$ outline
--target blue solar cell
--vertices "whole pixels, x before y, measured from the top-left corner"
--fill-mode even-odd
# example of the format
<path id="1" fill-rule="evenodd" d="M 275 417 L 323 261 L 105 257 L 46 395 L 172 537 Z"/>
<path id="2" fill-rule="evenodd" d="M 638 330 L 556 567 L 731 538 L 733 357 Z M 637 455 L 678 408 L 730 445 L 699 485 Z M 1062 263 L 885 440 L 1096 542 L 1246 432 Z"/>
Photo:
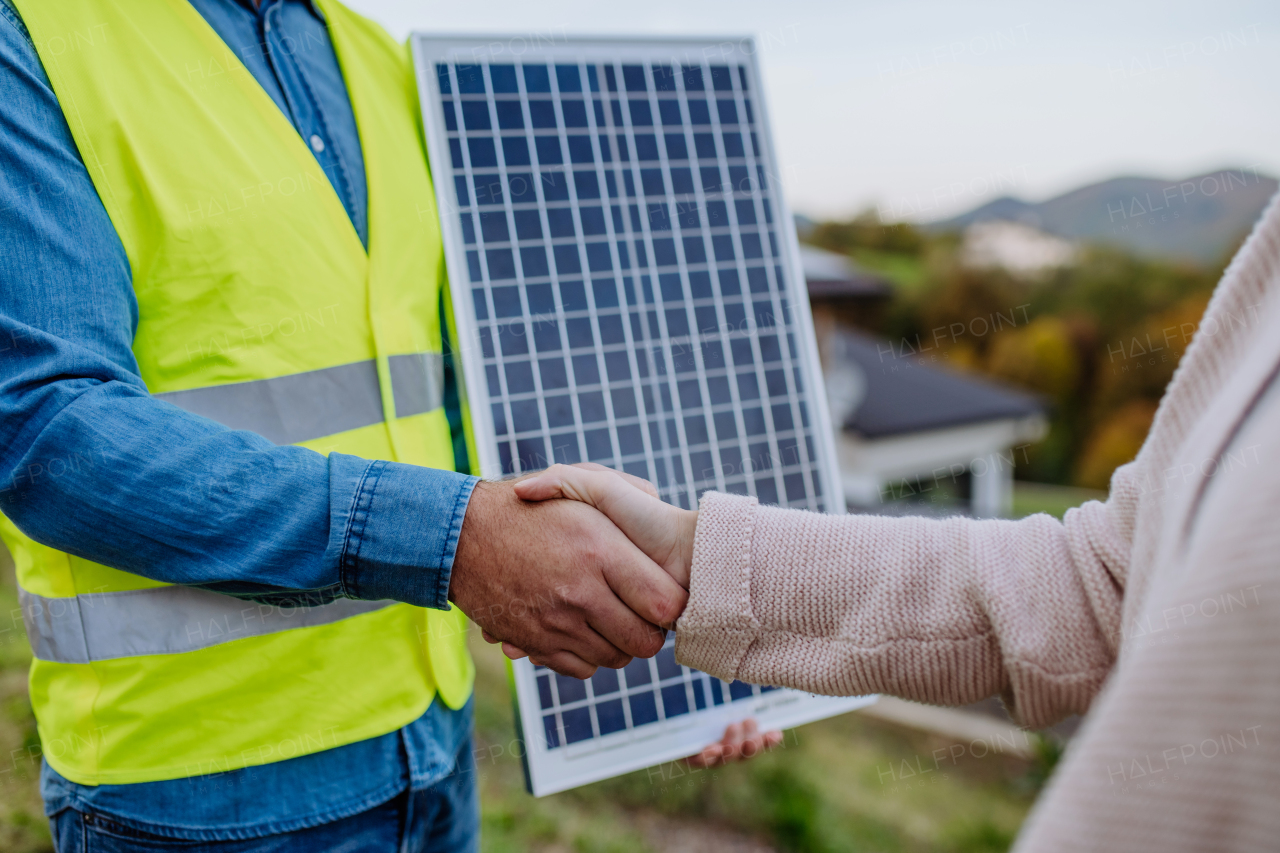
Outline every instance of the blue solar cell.
<path id="1" fill-rule="evenodd" d="M 629 702 L 633 727 L 637 727 L 650 724 L 659 721 L 655 696 L 653 692 L 629 695 Z"/>
<path id="2" fill-rule="evenodd" d="M 686 141 L 684 135 L 679 133 L 666 133 L 664 137 L 668 160 L 684 160 L 688 159 L 688 151 Z"/>
<path id="3" fill-rule="evenodd" d="M 524 129 L 524 121 L 522 105 L 517 101 L 498 101 L 495 105 L 499 128 L 505 130 L 519 130 Z"/>
<path id="4" fill-rule="evenodd" d="M 471 131 L 491 129 L 490 113 L 487 102 L 481 101 L 465 101 L 461 104 L 465 129 Z"/>
<path id="5" fill-rule="evenodd" d="M 578 92 L 582 91 L 581 77 L 578 66 L 574 65 L 559 64 L 555 66 L 556 71 L 557 85 L 560 92 Z"/>
<path id="6" fill-rule="evenodd" d="M 513 432 L 518 433 L 542 430 L 542 422 L 537 400 L 512 400 L 510 406 Z"/>
<path id="7" fill-rule="evenodd" d="M 504 203 L 503 185 L 501 177 L 495 174 L 481 174 L 473 176 L 473 181 L 477 205 L 486 206 L 499 205 Z"/>
<path id="8" fill-rule="evenodd" d="M 504 406 L 499 403 L 491 404 L 491 408 L 495 427 L 495 433 L 498 435 L 506 435 L 508 431 Z"/>
<path id="9" fill-rule="evenodd" d="M 722 135 L 726 157 L 739 158 L 745 156 L 742 137 L 741 133 L 735 132 L 725 132 Z"/>
<path id="10" fill-rule="evenodd" d="M 569 191 L 568 176 L 563 172 L 557 172 L 547 171 L 540 174 L 540 185 L 543 198 L 546 202 L 568 201 L 570 196 Z"/>
<path id="11" fill-rule="evenodd" d="M 754 693 L 752 686 L 743 682 L 735 680 L 729 684 L 729 692 L 731 701 L 738 701 L 744 699 L 751 698 Z"/>
<path id="12" fill-rule="evenodd" d="M 527 362 L 509 362 L 504 365 L 504 370 L 506 378 L 508 393 L 513 394 L 532 393 L 535 389 L 531 364 Z"/>
<path id="13" fill-rule="evenodd" d="M 602 702 L 596 705 L 596 710 L 600 733 L 602 736 L 625 730 L 626 726 L 625 715 L 621 698 Z"/>
<path id="14" fill-rule="evenodd" d="M 594 733 L 592 728 L 589 707 L 584 707 L 563 712 L 561 716 L 564 723 L 566 744 L 570 744 L 594 738 Z"/>
<path id="15" fill-rule="evenodd" d="M 807 492 L 804 482 L 803 474 L 798 473 L 789 474 L 784 477 L 784 486 L 788 502 L 796 502 L 801 501 L 807 496 Z"/>
<path id="16" fill-rule="evenodd" d="M 470 213 L 463 212 L 460 216 L 460 220 L 464 243 L 469 244 L 474 244 L 476 240 L 475 228 L 473 219 Z"/>
<path id="17" fill-rule="evenodd" d="M 686 167 L 671 167 L 670 172 L 672 184 L 672 192 L 678 195 L 694 194 L 694 183 L 691 170 Z"/>
<path id="18" fill-rule="evenodd" d="M 537 322 L 533 323 L 533 338 L 535 347 L 539 353 L 553 352 L 561 349 L 562 345 L 559 323 L 551 320 Z"/>
<path id="19" fill-rule="evenodd" d="M 706 251 L 704 243 L 701 236 L 688 236 L 681 238 L 685 252 L 686 262 L 690 264 L 702 263 L 706 261 Z"/>
<path id="20" fill-rule="evenodd" d="M 564 360 L 559 358 L 540 359 L 539 366 L 539 374 L 544 390 L 563 388 L 567 388 L 569 384 Z"/>
<path id="21" fill-rule="evenodd" d="M 635 396 L 632 390 L 627 388 L 619 388 L 610 392 L 615 417 L 624 418 L 636 416 L 638 412 Z"/>
<path id="22" fill-rule="evenodd" d="M 705 683 L 703 678 L 695 678 L 691 683 L 692 689 L 694 694 L 695 706 L 697 710 L 704 710 L 707 706 L 707 701 L 705 693 Z"/>
<path id="23" fill-rule="evenodd" d="M 622 70 L 624 83 L 628 92 L 642 92 L 647 91 L 645 70 L 643 66 L 639 65 L 624 65 Z"/>
<path id="24" fill-rule="evenodd" d="M 554 704 L 550 686 L 550 677 L 546 675 L 542 675 L 537 678 L 537 684 L 540 702 L 540 707 L 544 710 L 552 708 Z"/>
<path id="25" fill-rule="evenodd" d="M 435 65 L 439 87 L 440 94 L 451 94 L 451 86 L 448 65 L 443 63 L 438 63 Z"/>
<path id="26" fill-rule="evenodd" d="M 536 129 L 554 129 L 558 126 L 553 103 L 547 100 L 530 100 L 528 104 L 531 126 Z"/>
<path id="27" fill-rule="evenodd" d="M 631 119 L 631 124 L 636 127 L 648 126 L 652 126 L 654 122 L 650 105 L 647 100 L 641 100 L 633 99 L 628 102 L 629 111 Z"/>
<path id="28" fill-rule="evenodd" d="M 542 246 L 521 247 L 520 254 L 523 274 L 527 279 L 549 275 L 549 271 L 546 252 Z"/>
<path id="29" fill-rule="evenodd" d="M 548 749 L 554 749 L 560 747 L 560 742 L 558 730 L 558 726 L 555 714 L 543 716 L 544 730 Z"/>
<path id="30" fill-rule="evenodd" d="M 459 92 L 463 94 L 486 94 L 482 65 L 473 65 L 459 64 L 454 66 L 457 77 Z"/>
<path id="31" fill-rule="evenodd" d="M 515 278 L 515 268 L 513 255 L 510 249 L 490 249 L 485 251 L 485 256 L 490 281 Z"/>
<path id="32" fill-rule="evenodd" d="M 714 414 L 714 420 L 717 440 L 724 441 L 735 439 L 738 435 L 735 417 L 733 412 L 722 412 Z M 737 453 L 741 453 L 738 448 L 727 448 Z"/>
<path id="33" fill-rule="evenodd" d="M 684 89 L 689 92 L 696 91 L 704 91 L 703 69 L 699 66 L 689 66 L 687 65 L 682 67 L 684 85 Z"/>
<path id="34" fill-rule="evenodd" d="M 668 719 L 687 714 L 690 710 L 684 683 L 679 683 L 663 687 L 662 691 L 664 717 Z"/>
<path id="35" fill-rule="evenodd" d="M 585 430 L 583 436 L 589 461 L 598 462 L 611 461 L 613 457 L 612 443 L 609 429 Z"/>
<path id="36" fill-rule="evenodd" d="M 462 152 L 461 140 L 452 137 L 449 142 L 451 165 L 454 169 L 461 169 L 465 168 L 465 163 Z"/>
<path id="37" fill-rule="evenodd" d="M 635 134 L 635 140 L 636 158 L 641 161 L 655 161 L 660 159 L 656 136 L 653 134 Z"/>
<path id="38" fill-rule="evenodd" d="M 510 239 L 505 212 L 481 212 L 479 216 L 482 236 L 485 242 L 491 243 L 496 242 L 504 242 Z"/>
<path id="39" fill-rule="evenodd" d="M 526 299 L 531 315 L 535 316 L 556 311 L 550 284 L 532 284 L 525 287 Z M 535 328 L 546 325 L 548 321 L 538 320 L 534 322 Z"/>
<path id="40" fill-rule="evenodd" d="M 519 462 L 521 471 L 533 471 L 548 467 L 552 463 L 547 454 L 544 440 L 540 437 L 519 438 L 516 443 Z"/>
<path id="41" fill-rule="evenodd" d="M 526 91 L 530 93 L 547 93 L 551 91 L 549 74 L 546 65 L 523 65 Z"/>
<path id="42" fill-rule="evenodd" d="M 528 354 L 528 340 L 522 321 L 517 321 L 498 328 L 499 345 L 504 356 L 516 356 Z"/>
<path id="43" fill-rule="evenodd" d="M 504 137 L 502 141 L 504 161 L 506 166 L 524 166 L 531 165 L 530 154 L 526 139 L 522 137 Z"/>
<path id="44" fill-rule="evenodd" d="M 643 438 L 641 428 L 637 425 L 623 425 L 616 428 L 621 456 L 626 456 L 640 454 L 644 452 Z"/>
<path id="45" fill-rule="evenodd" d="M 574 426 L 575 420 L 572 403 L 572 398 L 568 395 L 544 397 L 544 403 L 547 415 L 547 421 L 549 428 L 554 429 Z"/>
<path id="46" fill-rule="evenodd" d="M 681 676 L 683 673 L 682 667 L 676 662 L 674 646 L 668 645 L 661 649 L 655 658 L 655 662 L 657 666 L 659 678 L 663 680 L 675 677 Z"/>
<path id="47" fill-rule="evenodd" d="M 687 106 L 690 120 L 690 124 L 697 126 L 700 125 L 708 125 L 711 123 L 709 106 L 707 102 L 699 98 L 690 98 L 687 102 Z"/>
<path id="48" fill-rule="evenodd" d="M 514 65 L 491 64 L 489 68 L 491 85 L 493 93 L 518 93 L 519 89 Z"/>
<path id="49" fill-rule="evenodd" d="M 576 164 L 594 162 L 594 154 L 590 137 L 583 135 L 566 136 L 571 162 Z"/>
<path id="50" fill-rule="evenodd" d="M 690 287 L 690 293 L 693 299 L 702 299 L 711 297 L 713 294 L 709 272 L 703 271 L 691 271 L 688 275 Z M 715 329 L 715 325 L 714 321 L 710 327 L 704 327 L 700 325 L 699 328 Z"/>
<path id="51" fill-rule="evenodd" d="M 582 100 L 566 99 L 561 102 L 562 113 L 565 127 L 588 127 L 588 122 L 585 104 Z"/>
<path id="52" fill-rule="evenodd" d="M 597 175 L 594 171 L 575 171 L 574 176 L 574 188 L 579 199 L 600 199 L 600 193 Z"/>
<path id="53" fill-rule="evenodd" d="M 442 109 L 445 120 L 447 130 L 451 132 L 457 132 L 458 128 L 456 114 L 453 101 L 449 99 L 445 99 L 442 104 Z"/>
<path id="54" fill-rule="evenodd" d="M 710 70 L 714 89 L 717 91 L 733 91 L 733 86 L 731 72 L 729 66 L 711 66 Z"/>
<path id="55" fill-rule="evenodd" d="M 744 409 L 742 414 L 745 427 L 748 435 L 763 435 L 767 434 L 767 427 L 762 408 L 758 407 Z"/>

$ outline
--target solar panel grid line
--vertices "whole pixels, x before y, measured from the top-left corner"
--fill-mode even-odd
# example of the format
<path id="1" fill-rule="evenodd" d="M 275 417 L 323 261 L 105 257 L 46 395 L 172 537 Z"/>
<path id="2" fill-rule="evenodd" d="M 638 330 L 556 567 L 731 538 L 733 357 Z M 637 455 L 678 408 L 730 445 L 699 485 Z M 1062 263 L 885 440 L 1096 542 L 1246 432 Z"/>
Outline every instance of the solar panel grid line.
<path id="1" fill-rule="evenodd" d="M 643 184 L 634 126 L 625 90 L 623 63 L 617 59 L 609 67 L 613 69 L 616 89 L 610 97 L 626 107 L 615 113 L 611 108 L 606 114 L 606 123 L 615 128 L 612 118 L 619 114 L 623 119 L 621 130 L 626 141 L 630 166 L 624 166 L 621 150 L 618 160 L 620 170 L 629 168 L 636 205 L 643 205 L 639 221 L 647 258 L 657 258 L 649 210 L 649 199 L 643 193 Z M 681 450 L 680 462 L 684 472 L 686 492 L 677 503 L 686 509 L 695 506 L 693 494 L 696 482 L 688 452 L 689 444 L 681 401 L 672 366 L 668 363 L 665 383 L 670 397 L 675 428 Z M 665 319 L 658 310 L 658 322 L 663 344 L 669 340 Z M 641 327 L 650 354 L 657 348 L 649 344 L 649 324 L 642 322 Z M 637 294 L 642 314 L 647 313 L 644 308 L 643 289 L 641 285 Z M 655 386 L 663 373 L 654 364 Z M 681 278 L 687 280 L 687 268 L 681 264 L 679 271 Z M 659 289 L 655 280 L 654 294 L 655 302 L 659 297 Z M 664 362 L 668 362 L 665 345 L 661 347 Z M 629 234 L 628 219 L 624 217 L 624 228 Z M 623 179 L 620 193 L 627 189 Z M 661 405 L 660 394 L 654 405 Z M 672 493 L 677 494 L 673 481 Z"/>
<path id="2" fill-rule="evenodd" d="M 788 504 L 779 438 L 780 433 L 775 422 L 765 367 L 765 360 L 754 313 L 746 316 L 748 342 L 752 352 L 752 360 L 758 388 L 762 398 L 762 414 L 767 426 L 767 433 L 771 438 L 771 473 L 780 504 Z M 713 138 L 717 151 L 717 170 L 720 176 L 719 194 L 726 203 L 726 213 L 730 223 L 730 235 L 735 244 L 735 256 L 741 259 L 743 255 L 739 233 L 742 226 L 736 204 L 727 203 L 736 200 L 737 189 L 725 167 L 729 158 L 719 109 L 708 109 Z M 701 66 L 705 88 L 712 79 L 711 64 L 704 60 Z M 744 262 L 740 271 L 742 284 L 748 281 Z M 757 222 L 762 223 L 766 220 L 757 209 Z M 744 294 L 743 301 L 744 312 L 748 301 Z M 770 281 L 771 288 L 777 287 L 777 281 Z M 714 97 L 714 85 L 709 93 Z M 730 187 L 729 193 L 725 193 L 725 187 Z"/>
<path id="3" fill-rule="evenodd" d="M 713 331 L 720 346 L 729 388 L 739 452 L 742 461 L 751 459 L 746 426 L 736 367 L 730 368 L 726 347 L 729 342 L 726 338 L 728 325 L 727 318 L 723 318 L 714 330 L 704 330 L 699 327 L 692 299 L 687 304 L 687 311 L 692 314 L 690 328 L 698 332 L 697 349 L 702 350 L 702 341 L 709 336 L 708 332 Z M 678 81 L 679 104 L 683 118 L 689 115 L 690 121 L 682 123 L 682 132 L 685 142 L 686 154 L 698 152 L 689 108 L 686 76 L 683 71 L 675 76 Z M 705 187 L 702 181 L 698 180 L 693 182 L 696 207 L 701 217 L 705 218 L 704 250 L 710 250 L 711 246 L 705 245 L 709 236 L 711 225 Z M 742 472 L 748 495 L 759 497 L 754 478 L 746 476 L 745 467 Z M 722 441 L 717 427 L 716 432 L 717 441 Z M 664 150 L 667 144 L 666 134 L 664 130 Z M 708 251 L 708 257 L 715 257 L 712 252 Z M 741 272 L 744 281 L 746 272 Z M 721 309 L 717 307 L 718 317 Z"/>
<path id="4" fill-rule="evenodd" d="M 522 316 L 521 322 L 525 328 L 526 340 L 532 343 L 534 339 L 531 319 L 535 313 L 530 310 L 523 254 L 514 248 L 518 243 L 519 236 L 515 218 L 511 190 L 511 176 L 507 164 L 505 147 L 501 144 L 500 123 L 497 112 L 497 100 L 486 98 L 491 127 L 496 141 L 494 146 L 498 165 L 508 237 L 515 235 L 512 254 L 518 298 L 521 302 Z M 546 399 L 542 386 L 540 371 L 532 369 L 536 362 L 534 355 L 530 351 L 530 370 L 540 418 L 540 431 L 545 448 L 551 445 Z M 496 92 L 490 64 L 481 66 L 488 91 Z M 524 85 L 521 76 L 516 74 L 518 88 L 523 89 Z M 512 436 L 516 436 L 515 421 L 511 420 Z M 522 109 L 526 97 L 522 92 L 521 97 Z"/>
<path id="5" fill-rule="evenodd" d="M 557 136 L 564 169 L 563 173 L 569 195 L 570 209 L 578 236 L 585 234 L 576 184 L 571 178 L 572 161 L 565 136 L 558 129 L 566 126 L 559 88 L 559 74 L 551 73 L 549 78 L 553 107 L 557 120 Z M 617 420 L 612 397 L 604 352 L 601 347 L 596 347 L 597 370 L 601 381 L 603 402 L 610 439 L 611 467 L 620 465 L 620 448 L 615 438 L 617 434 Z M 594 287 L 590 286 L 588 272 L 590 265 L 584 241 L 577 241 L 579 260 L 590 322 L 594 339 L 602 342 L 599 313 L 596 305 Z M 585 419 L 582 413 L 579 395 L 575 390 L 571 402 L 575 418 L 576 434 L 584 436 Z M 576 389 L 576 371 L 572 369 L 572 351 L 566 326 L 560 325 L 569 362 L 565 371 L 575 374 Z M 582 459 L 589 459 L 589 449 L 584 438 L 580 438 Z M 543 175 L 542 164 L 535 145 L 532 155 L 538 162 L 538 174 Z M 538 203 L 541 209 L 546 209 L 545 193 L 538 196 Z M 521 78 L 521 89 L 526 86 L 523 74 Z M 527 95 L 522 95 L 528 112 Z M 533 129 L 531 114 L 529 124 L 530 134 Z M 555 281 L 560 284 L 558 268 Z"/>
<path id="6" fill-rule="evenodd" d="M 741 460 L 751 460 L 751 455 L 746 428 L 746 420 L 742 410 L 741 389 L 737 380 L 740 372 L 735 364 L 730 369 L 730 358 L 726 355 L 724 359 L 724 368 L 730 389 L 730 398 Z M 713 247 L 705 244 L 709 242 L 710 216 L 707 201 L 707 188 L 703 182 L 694 180 L 694 194 L 700 215 L 707 219 L 707 231 L 704 231 L 704 248 L 708 257 L 714 257 Z M 683 69 L 677 76 L 682 113 L 689 114 L 689 94 L 686 87 L 687 79 Z M 684 131 L 686 152 L 696 152 L 697 147 L 691 120 L 683 127 Z M 718 341 L 721 345 L 721 353 L 726 352 L 726 337 L 733 333 L 728 328 L 728 320 L 727 315 L 717 329 Z M 745 461 L 742 473 L 749 496 L 758 497 L 759 493 L 754 477 L 746 476 Z M 739 263 L 741 281 L 746 279 L 745 263 Z M 718 145 L 717 154 L 723 150 L 723 140 Z M 690 324 L 690 328 L 699 328 L 695 323 Z M 722 441 L 716 429 L 717 441 Z M 721 307 L 717 306 L 717 314 L 721 313 Z M 718 460 L 718 465 L 724 465 L 723 460 Z M 692 301 L 688 308 L 692 312 Z M 662 144 L 666 147 L 666 137 Z M 704 73 L 704 81 L 708 78 Z"/>
<path id="7" fill-rule="evenodd" d="M 672 194 L 662 202 L 674 234 L 680 216 L 671 217 L 670 204 L 679 205 L 665 135 L 659 140 L 655 124 L 655 141 L 664 182 L 670 182 Z M 698 409 L 710 436 L 714 434 L 712 425 L 707 422 L 711 398 L 704 358 L 700 347 L 690 346 L 702 404 Z M 645 72 L 646 91 L 652 117 L 660 121 L 661 112 L 657 95 L 657 79 L 652 63 L 645 63 L 642 67 Z M 690 279 L 686 244 L 682 227 L 681 239 L 674 241 L 682 289 L 688 288 Z M 658 306 L 658 317 L 665 341 L 671 342 L 664 297 L 655 280 L 655 300 Z M 688 299 L 681 299 L 690 331 L 696 329 L 696 317 L 692 316 L 692 308 Z M 705 257 L 711 257 L 708 233 L 701 223 L 702 216 L 699 211 L 699 234 L 702 238 Z M 715 463 L 713 470 L 717 489 L 723 491 L 726 485 L 721 465 Z M 679 378 L 673 356 L 669 358 L 671 381 L 678 386 Z M 697 506 L 697 483 L 691 482 L 690 502 Z M 706 481 L 704 471 L 698 481 Z M 687 440 L 682 446 L 689 447 Z M 682 110 L 682 119 L 687 110 Z M 638 170 L 638 156 L 635 162 Z"/>
<path id="8" fill-rule="evenodd" d="M 798 438 L 804 438 L 805 419 L 801 410 L 799 395 L 795 383 L 796 378 L 791 343 L 793 332 L 786 329 L 790 324 L 782 326 L 787 337 L 786 345 L 781 347 L 787 393 Z M 787 313 L 782 304 L 783 289 L 776 280 L 779 252 L 775 232 L 768 232 L 771 238 L 769 243 L 772 250 L 765 266 L 766 277 L 776 325 L 786 320 Z M 759 176 L 759 190 L 752 194 L 756 209 L 757 223 L 768 224 L 769 217 L 764 215 L 764 172 L 757 161 L 755 145 L 744 145 L 749 176 Z M 816 509 L 818 491 L 812 477 L 812 461 L 809 457 L 808 441 L 800 440 L 796 444 L 800 450 L 803 466 L 801 472 L 810 509 Z M 751 111 L 747 106 L 745 93 L 741 87 L 743 75 L 730 74 L 730 84 L 733 90 L 737 115 L 747 118 L 749 131 L 754 130 Z M 744 257 L 740 233 L 736 230 L 733 235 L 739 257 Z M 714 117 L 719 120 L 719 109 Z M 733 216 L 737 216 L 736 204 Z"/>
<path id="9" fill-rule="evenodd" d="M 584 432 L 580 427 L 584 422 L 579 396 L 576 372 L 571 367 L 571 347 L 565 323 L 567 313 L 560 288 L 560 277 L 554 267 L 551 271 L 551 279 L 554 285 L 551 289 L 552 300 L 555 310 L 556 334 L 560 343 L 560 358 L 564 368 L 570 408 L 576 428 L 573 432 L 580 460 L 588 458 Z M 522 134 L 530 155 L 534 175 L 541 175 L 543 165 L 540 161 L 528 99 L 527 85 L 523 75 L 517 75 L 518 90 L 523 122 Z M 537 205 L 540 227 L 545 239 L 549 239 L 552 233 L 547 205 L 543 196 L 539 194 Z M 541 381 L 542 356 L 536 356 L 538 368 L 535 372 Z M 548 447 L 553 457 L 558 457 L 557 449 L 548 437 Z M 544 412 L 547 417 L 548 435 L 550 423 L 549 414 Z"/>
<path id="10" fill-rule="evenodd" d="M 450 77 L 451 91 L 457 95 L 442 107 L 454 113 L 454 118 L 460 134 L 459 138 L 465 140 L 465 118 L 462 112 L 461 88 L 457 63 L 449 63 L 446 72 Z M 506 423 L 511 425 L 514 421 L 510 405 L 510 396 L 507 390 L 505 372 L 500 369 L 496 371 L 500 390 L 500 404 L 504 406 Z M 462 143 L 460 150 L 466 185 L 474 195 L 475 175 L 470 156 L 470 146 Z M 463 199 L 458 199 L 459 215 L 471 216 L 471 209 L 475 207 L 478 228 L 478 204 L 473 206 L 469 196 L 465 203 Z M 478 262 L 483 282 L 491 280 L 487 267 L 487 254 L 478 250 Z M 489 317 L 497 318 L 498 314 L 495 302 L 490 287 L 485 289 Z M 495 353 L 500 349 L 501 341 L 493 341 Z M 478 243 L 482 245 L 478 231 L 477 233 Z M 472 300 L 468 299 L 466 304 L 473 305 Z"/>
<path id="11" fill-rule="evenodd" d="M 653 450 L 651 430 L 647 428 L 655 415 L 646 404 L 640 379 L 650 369 L 640 370 L 640 360 L 647 357 L 647 340 L 644 352 L 638 351 L 634 337 L 634 327 L 630 321 L 631 311 L 626 292 L 624 270 L 613 215 L 603 216 L 607 243 L 613 268 L 615 293 L 620 310 L 619 314 L 629 369 L 633 378 L 632 388 L 638 414 L 642 446 L 644 454 L 647 478 L 653 480 L 661 479 L 658 475 L 658 459 Z M 592 108 L 585 110 L 597 181 L 607 196 L 610 183 L 607 177 L 603 147 L 596 110 Z M 636 308 L 643 312 L 643 299 L 639 284 L 641 272 L 637 262 L 635 277 Z M 585 59 L 578 62 L 580 80 L 588 80 L 587 90 L 591 88 L 589 81 L 593 78 Z M 594 106 L 595 99 L 590 91 L 583 91 L 584 104 Z M 626 211 L 626 201 L 619 192 L 618 207 Z M 594 305 L 594 279 L 592 279 L 591 296 Z M 558 90 L 559 82 L 557 73 L 554 85 Z M 609 406 L 613 403 L 611 391 L 609 395 Z M 579 224 L 580 234 L 587 233 Z M 602 214 L 606 206 L 602 197 Z M 602 105 L 605 99 L 600 92 Z M 590 269 L 587 263 L 583 269 Z"/>

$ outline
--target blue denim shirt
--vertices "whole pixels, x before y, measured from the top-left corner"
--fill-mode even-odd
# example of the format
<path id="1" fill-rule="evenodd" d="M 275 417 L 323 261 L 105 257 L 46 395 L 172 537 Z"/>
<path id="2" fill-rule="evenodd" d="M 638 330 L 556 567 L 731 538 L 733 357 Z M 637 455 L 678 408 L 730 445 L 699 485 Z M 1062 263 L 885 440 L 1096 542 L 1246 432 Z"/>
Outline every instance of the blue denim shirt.
<path id="1" fill-rule="evenodd" d="M 274 445 L 257 435 L 234 431 L 149 396 L 131 350 L 138 314 L 127 256 L 81 159 L 37 54 L 9 0 L 0 1 L 0 509 L 25 532 L 45 544 L 155 579 L 259 596 L 302 589 L 319 598 L 393 599 L 444 609 L 456 544 L 475 478 L 456 473 Z M 313 825 L 359 812 L 410 786 L 425 788 L 447 773 L 469 730 L 470 707 L 455 713 L 436 702 L 423 718 L 396 733 L 313 755 L 213 776 L 124 786 L 80 786 L 44 766 L 42 789 L 49 814 L 70 805 L 193 839 L 244 838 Z M 368 242 L 363 158 L 352 110 L 323 20 L 309 2 L 266 0 L 258 11 L 249 0 L 191 0 L 308 141 L 364 241 Z M 381 510 L 362 525 L 346 524 L 353 507 L 368 506 L 375 490 Z M 211 484 L 229 482 L 238 488 L 219 490 L 220 512 L 207 511 Z M 456 389 L 446 377 L 450 422 L 459 425 Z"/>

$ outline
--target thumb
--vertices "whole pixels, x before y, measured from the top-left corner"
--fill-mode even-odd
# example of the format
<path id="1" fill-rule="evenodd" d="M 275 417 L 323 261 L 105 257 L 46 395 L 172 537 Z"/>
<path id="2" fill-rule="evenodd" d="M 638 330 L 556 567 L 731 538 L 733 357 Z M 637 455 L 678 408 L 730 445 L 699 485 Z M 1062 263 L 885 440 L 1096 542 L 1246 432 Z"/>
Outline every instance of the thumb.
<path id="1" fill-rule="evenodd" d="M 525 500 L 544 500 L 554 498 L 565 498 L 587 503 L 606 515 L 636 546 L 653 560 L 671 571 L 671 558 L 678 541 L 678 516 L 682 511 L 625 480 L 614 471 L 601 467 L 590 468 L 557 464 L 534 476 L 520 481 L 515 486 L 516 495 Z"/>

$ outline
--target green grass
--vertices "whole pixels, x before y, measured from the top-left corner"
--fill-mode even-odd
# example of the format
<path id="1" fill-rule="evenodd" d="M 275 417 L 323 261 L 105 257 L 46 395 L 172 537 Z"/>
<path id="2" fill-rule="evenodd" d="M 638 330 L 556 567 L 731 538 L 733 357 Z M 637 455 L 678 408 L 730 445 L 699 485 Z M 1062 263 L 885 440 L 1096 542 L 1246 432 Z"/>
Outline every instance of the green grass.
<path id="1" fill-rule="evenodd" d="M 479 784 L 482 792 L 483 850 L 487 853 L 526 851 L 597 853 L 643 851 L 730 849 L 841 853 L 845 851 L 983 853 L 1007 850 L 1047 772 L 1045 765 L 999 754 L 936 764 L 933 755 L 948 755 L 949 740 L 852 713 L 788 732 L 783 746 L 742 766 L 694 772 L 678 764 L 636 773 L 537 800 L 525 793 L 503 660 L 495 648 L 474 641 L 478 670 L 476 716 Z M 26 669 L 31 657 L 19 622 L 0 638 L 0 850 L 11 853 L 51 850 L 37 788 L 38 764 L 34 722 L 26 694 Z M 12 613 L 17 606 L 11 566 L 0 565 L 0 613 Z"/>
<path id="2" fill-rule="evenodd" d="M 1029 482 L 1015 481 L 1014 486 L 1012 518 L 1020 518 L 1037 513 L 1046 513 L 1061 519 L 1066 510 L 1080 505 L 1090 500 L 1107 500 L 1107 492 L 1081 488 Z"/>

